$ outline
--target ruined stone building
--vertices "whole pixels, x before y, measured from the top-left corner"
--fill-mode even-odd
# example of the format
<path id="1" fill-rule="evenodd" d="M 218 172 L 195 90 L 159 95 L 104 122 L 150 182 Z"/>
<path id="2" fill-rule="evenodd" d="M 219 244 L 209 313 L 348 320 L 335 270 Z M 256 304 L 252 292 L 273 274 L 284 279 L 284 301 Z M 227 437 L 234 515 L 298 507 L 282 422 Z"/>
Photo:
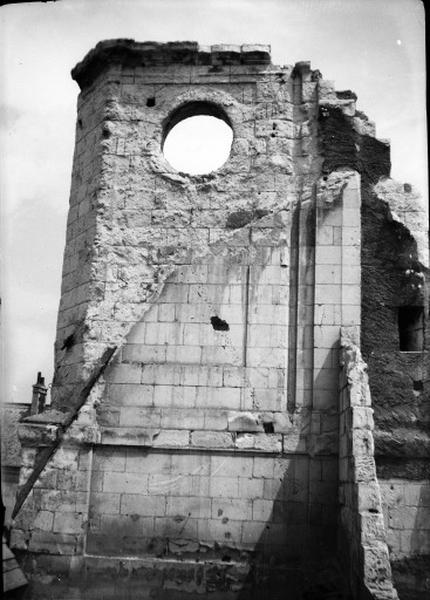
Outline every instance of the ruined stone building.
<path id="1" fill-rule="evenodd" d="M 430 597 L 429 372 L 428 240 L 426 215 L 412 186 L 390 180 L 390 144 L 375 137 L 374 124 L 355 108 L 355 94 L 338 90 L 307 62 L 282 67 L 271 64 L 269 47 L 255 45 L 202 47 L 193 42 L 159 44 L 120 39 L 101 42 L 71 72 L 80 89 L 66 245 L 55 351 L 55 373 L 51 408 L 23 420 L 19 428 L 22 447 L 21 490 L 9 542 L 32 584 L 34 598 L 274 599 L 283 598 L 423 599 Z M 193 115 L 211 115 L 226 122 L 234 132 L 230 156 L 221 168 L 203 176 L 175 171 L 163 156 L 163 140 L 178 122 Z"/>

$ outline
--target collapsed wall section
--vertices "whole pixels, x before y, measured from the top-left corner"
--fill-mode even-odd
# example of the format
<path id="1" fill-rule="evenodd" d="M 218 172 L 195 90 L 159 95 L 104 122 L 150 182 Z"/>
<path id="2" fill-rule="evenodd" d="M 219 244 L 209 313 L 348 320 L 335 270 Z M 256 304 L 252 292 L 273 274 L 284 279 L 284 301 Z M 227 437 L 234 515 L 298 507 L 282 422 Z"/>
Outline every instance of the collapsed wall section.
<path id="1" fill-rule="evenodd" d="M 362 203 L 361 220 L 362 235 L 361 240 L 361 302 L 362 312 L 361 349 L 369 370 L 369 382 L 375 414 L 375 455 L 377 472 L 381 490 L 385 525 L 394 579 L 400 594 L 427 595 L 426 580 L 428 569 L 428 543 L 429 539 L 427 490 L 428 486 L 428 413 L 429 406 L 428 308 L 428 216 L 416 192 L 409 183 L 401 184 L 389 178 L 390 168 L 389 146 L 386 141 L 374 139 L 374 126 L 362 115 L 340 110 L 336 103 L 336 95 L 332 93 L 320 112 L 320 141 L 324 151 L 323 170 L 330 171 L 347 166 L 360 170 Z"/>
<path id="2" fill-rule="evenodd" d="M 339 549 L 344 561 L 352 592 L 354 598 L 372 598 L 376 600 L 398 599 L 397 593 L 393 587 L 386 530 L 384 524 L 380 487 L 378 483 L 374 458 L 373 419 L 373 412 L 367 376 L 367 366 L 363 361 L 353 333 L 346 328 L 342 333 L 341 370 L 339 383 L 340 403 L 340 436 L 339 469 L 340 514 Z"/>

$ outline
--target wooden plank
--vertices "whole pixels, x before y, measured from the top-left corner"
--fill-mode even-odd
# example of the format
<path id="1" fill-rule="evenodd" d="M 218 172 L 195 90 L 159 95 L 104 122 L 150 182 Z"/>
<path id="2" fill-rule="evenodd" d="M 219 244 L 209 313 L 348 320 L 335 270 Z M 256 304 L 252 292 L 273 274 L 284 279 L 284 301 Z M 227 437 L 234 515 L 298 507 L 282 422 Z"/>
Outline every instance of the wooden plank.
<path id="1" fill-rule="evenodd" d="M 15 558 L 12 552 L 7 545 L 5 540 L 3 538 L 2 548 L 3 556 L 3 560 L 13 559 Z"/>
<path id="2" fill-rule="evenodd" d="M 14 570 L 9 572 L 3 573 L 3 582 L 4 592 L 6 592 L 23 586 L 27 584 L 27 580 L 23 574 L 21 570 L 17 565 Z"/>
<path id="3" fill-rule="evenodd" d="M 57 440 L 50 446 L 45 448 L 39 453 L 36 463 L 32 472 L 27 480 L 19 490 L 14 508 L 12 514 L 12 519 L 14 519 L 18 513 L 33 487 L 39 476 L 52 456 L 60 445 L 68 429 L 78 416 L 80 410 L 87 399 L 91 390 L 107 366 L 116 350 L 116 346 L 105 350 L 97 365 L 79 393 L 78 400 L 74 408 L 70 413 L 66 414 L 66 417 L 59 430 Z"/>
<path id="4" fill-rule="evenodd" d="M 3 587 L 2 591 L 5 592 L 12 590 L 27 584 L 27 580 L 18 564 L 14 555 L 7 545 L 3 535 L 2 542 L 2 581 Z"/>

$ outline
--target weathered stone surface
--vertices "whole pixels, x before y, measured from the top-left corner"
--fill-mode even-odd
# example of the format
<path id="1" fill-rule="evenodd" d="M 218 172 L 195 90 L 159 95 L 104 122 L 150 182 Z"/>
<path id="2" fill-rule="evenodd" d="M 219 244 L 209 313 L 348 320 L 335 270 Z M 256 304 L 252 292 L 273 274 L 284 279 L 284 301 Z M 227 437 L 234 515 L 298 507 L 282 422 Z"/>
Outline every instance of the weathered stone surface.
<path id="1" fill-rule="evenodd" d="M 79 84 L 82 89 L 89 85 L 97 76 L 105 70 L 107 65 L 119 65 L 133 69 L 141 67 L 153 67 L 176 64 L 187 65 L 214 65 L 255 64 L 266 65 L 270 63 L 270 46 L 255 44 L 231 45 L 223 44 L 213 45 L 209 47 L 201 46 L 196 42 L 170 42 L 166 44 L 154 42 L 136 42 L 130 39 L 101 41 L 72 71 L 72 76 Z"/>
<path id="2" fill-rule="evenodd" d="M 126 578 L 128 597 L 137 597 L 143 589 L 165 599 L 208 594 L 227 598 L 268 591 L 296 595 L 304 591 L 294 567 L 306 556 L 307 579 L 312 578 L 313 563 L 334 554 L 338 538 L 354 598 L 369 590 L 375 598 L 395 598 L 387 552 L 426 546 L 421 540 L 428 525 L 426 491 L 418 499 L 404 489 L 395 507 L 385 486 L 381 499 L 375 470 L 374 439 L 387 475 L 394 455 L 405 466 L 414 452 L 423 464 L 429 413 L 426 398 L 428 371 L 421 353 L 397 352 L 397 304 L 425 307 L 422 226 L 412 190 L 388 180 L 390 164 L 388 143 L 374 138 L 374 125 L 355 108 L 355 93 L 336 89 L 306 62 L 280 68 L 270 64 L 270 47 L 226 45 L 203 47 L 194 42 L 154 43 L 122 39 L 100 42 L 71 73 L 81 88 L 55 356 L 53 410 L 25 423 L 22 480 L 30 474 L 37 448 L 53 440 L 78 400 L 76 389 L 84 385 L 107 346 L 118 348 L 108 368 L 97 381 L 64 442 L 30 496 L 15 534 L 16 544 L 38 556 L 48 554 L 74 564 L 101 571 L 101 578 Z M 177 171 L 164 159 L 163 144 L 171 129 L 184 118 L 203 114 L 224 120 L 234 133 L 230 156 L 220 169 L 200 176 Z M 360 354 L 360 338 L 370 373 Z M 109 598 L 107 582 L 100 594 Z"/>
<path id="3" fill-rule="evenodd" d="M 362 359 L 360 351 L 350 333 L 346 331 L 342 339 L 341 349 L 340 402 L 341 407 L 340 422 L 340 497 L 343 507 L 341 513 L 341 533 L 347 554 L 344 561 L 358 590 L 363 589 L 371 593 L 373 598 L 397 600 L 398 596 L 393 585 L 389 557 L 387 527 L 383 517 L 383 507 L 380 488 L 376 475 L 373 434 L 374 426 L 371 409 L 366 407 L 370 404 L 370 397 L 367 373 L 367 366 Z"/>

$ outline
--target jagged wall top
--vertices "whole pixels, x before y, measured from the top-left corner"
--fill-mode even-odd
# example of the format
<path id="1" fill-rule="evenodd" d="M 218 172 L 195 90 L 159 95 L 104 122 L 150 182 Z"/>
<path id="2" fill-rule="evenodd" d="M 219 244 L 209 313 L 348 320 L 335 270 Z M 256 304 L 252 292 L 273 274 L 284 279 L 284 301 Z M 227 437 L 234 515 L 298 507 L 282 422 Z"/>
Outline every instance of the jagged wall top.
<path id="1" fill-rule="evenodd" d="M 81 89 L 91 84 L 95 77 L 109 64 L 121 64 L 127 66 L 158 66 L 172 64 L 203 66 L 254 64 L 266 65 L 271 64 L 270 45 L 250 44 L 235 45 L 229 44 L 220 44 L 209 46 L 204 46 L 192 41 L 182 41 L 162 43 L 156 42 L 137 42 L 131 39 L 114 39 L 99 42 L 71 71 L 72 78 L 77 81 Z"/>

